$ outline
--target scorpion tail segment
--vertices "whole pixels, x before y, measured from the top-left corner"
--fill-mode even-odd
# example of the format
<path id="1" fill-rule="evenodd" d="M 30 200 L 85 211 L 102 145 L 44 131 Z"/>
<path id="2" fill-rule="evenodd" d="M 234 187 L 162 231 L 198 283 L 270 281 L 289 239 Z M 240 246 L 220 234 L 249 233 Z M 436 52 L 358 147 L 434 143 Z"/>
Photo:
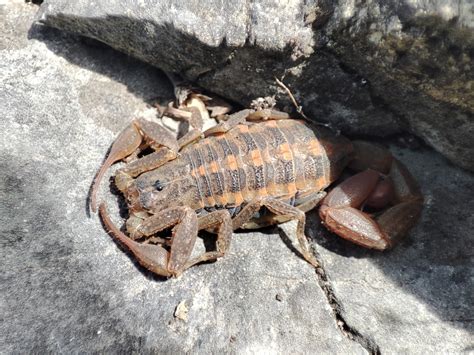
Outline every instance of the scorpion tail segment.
<path id="1" fill-rule="evenodd" d="M 105 204 L 101 203 L 99 207 L 99 214 L 106 228 L 110 234 L 133 254 L 141 265 L 152 272 L 161 276 L 169 277 L 174 275 L 168 270 L 167 266 L 169 258 L 169 254 L 167 250 L 158 245 L 148 244 L 141 244 L 132 240 L 116 227 L 111 220 L 107 212 Z"/>
<path id="2" fill-rule="evenodd" d="M 385 211 L 383 214 L 376 218 L 376 221 L 389 240 L 391 246 L 395 245 L 404 238 L 410 229 L 416 224 L 420 217 L 423 205 L 420 201 L 411 201 L 407 202 L 403 202 L 392 207 Z"/>
<path id="3" fill-rule="evenodd" d="M 337 235 L 354 243 L 372 249 L 383 250 L 391 248 L 404 238 L 410 229 L 415 225 L 419 218 L 422 210 L 422 204 L 418 201 L 409 201 L 392 206 L 375 219 L 368 215 L 353 207 L 331 208 L 324 204 L 320 209 L 320 215 L 327 228 Z"/>
<path id="4" fill-rule="evenodd" d="M 389 175 L 390 178 L 393 182 L 397 202 L 406 202 L 410 201 L 417 202 L 422 204 L 424 199 L 419 187 L 416 181 L 409 171 L 406 166 L 396 159 L 394 159 L 393 163 L 390 170 Z"/>
<path id="5" fill-rule="evenodd" d="M 353 207 L 331 208 L 326 205 L 322 205 L 319 211 L 322 220 L 326 227 L 332 232 L 356 244 L 372 249 L 384 250 L 391 247 L 390 240 L 371 217 Z"/>
<path id="6" fill-rule="evenodd" d="M 386 233 L 390 239 L 392 244 L 394 244 L 401 240 L 406 234 L 416 223 L 420 217 L 423 206 L 423 196 L 415 180 L 406 167 L 395 158 L 389 173 L 390 180 L 393 181 L 395 205 L 385 211 L 381 215 L 376 218 L 377 223 Z"/>
<path id="7" fill-rule="evenodd" d="M 363 171 L 367 169 L 372 169 L 385 174 L 388 173 L 391 167 L 393 159 L 391 152 L 387 149 L 375 144 L 369 142 L 363 141 L 353 141 L 352 145 L 354 149 L 354 155 L 353 159 L 349 165 L 351 169 L 358 172 Z"/>
<path id="8" fill-rule="evenodd" d="M 91 196 L 90 203 L 92 211 L 95 213 L 97 204 L 96 200 L 97 190 L 106 171 L 116 162 L 125 158 L 133 153 L 140 145 L 143 139 L 133 123 L 126 127 L 112 145 L 109 155 L 99 170 L 94 180 L 91 190 Z"/>
<path id="9" fill-rule="evenodd" d="M 319 212 L 323 222 L 330 230 L 340 236 L 364 247 L 382 250 L 391 248 L 405 236 L 418 220 L 423 206 L 423 199 L 414 179 L 405 167 L 399 162 L 394 159 L 388 179 L 381 180 L 381 175 L 371 169 L 358 174 L 346 180 L 330 192 L 324 200 Z M 358 209 L 363 203 L 374 208 L 386 208 L 390 204 L 389 208 L 384 211 L 375 219 Z"/>
<path id="10" fill-rule="evenodd" d="M 380 228 L 378 224 L 368 215 L 357 209 L 369 198 L 376 192 L 380 195 L 378 187 L 380 178 L 380 174 L 373 170 L 367 170 L 351 177 L 334 188 L 325 198 L 319 212 L 321 219 L 328 229 L 343 238 L 365 247 L 381 250 L 389 248 L 391 245 L 388 237 Z M 384 198 L 377 196 L 379 200 Z"/>
<path id="11" fill-rule="evenodd" d="M 349 206 L 357 208 L 370 196 L 380 180 L 380 174 L 373 170 L 367 170 L 357 174 L 345 180 L 334 188 L 326 197 L 323 203 L 329 207 L 336 208 Z"/>

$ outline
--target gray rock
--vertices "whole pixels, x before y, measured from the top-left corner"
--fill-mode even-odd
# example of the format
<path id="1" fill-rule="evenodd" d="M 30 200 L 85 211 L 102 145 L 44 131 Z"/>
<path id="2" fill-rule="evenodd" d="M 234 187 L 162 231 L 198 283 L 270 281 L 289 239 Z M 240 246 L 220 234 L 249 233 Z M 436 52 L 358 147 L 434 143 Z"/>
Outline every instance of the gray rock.
<path id="1" fill-rule="evenodd" d="M 415 151 L 395 147 L 396 154 L 415 172 L 428 199 L 421 223 L 401 245 L 391 252 L 381 254 L 363 250 L 324 232 L 311 211 L 307 232 L 316 242 L 314 246 L 326 270 L 320 277 L 283 242 L 294 237 L 291 223 L 280 228 L 248 233 L 235 233 L 229 255 L 218 262 L 194 267 L 178 279 L 163 281 L 146 272 L 107 235 L 96 216 L 86 217 L 86 199 L 90 183 L 110 144 L 118 132 L 134 116 L 155 115 L 148 103 L 171 98 L 172 90 L 163 75 L 154 68 L 100 45 L 51 29 L 34 26 L 27 32 L 36 8 L 19 0 L 11 0 L 1 8 L 4 17 L 0 21 L 11 35 L 0 38 L 0 111 L 4 130 L 0 140 L 0 259 L 2 263 L 0 301 L 0 347 L 4 353 L 137 352 L 255 353 L 259 352 L 298 353 L 363 353 L 367 350 L 393 353 L 454 352 L 473 350 L 468 331 L 472 328 L 472 256 L 473 202 L 467 192 L 473 189 L 474 176 L 452 166 L 437 154 L 425 148 Z M 117 212 L 117 196 L 110 193 L 105 179 L 101 193 L 119 224 L 122 220 Z M 175 316 L 176 307 L 183 302 L 188 311 L 187 321 Z"/>
<path id="2" fill-rule="evenodd" d="M 0 347 L 4 353 L 150 352 L 177 353 L 217 353 L 226 352 L 253 353 L 265 351 L 282 352 L 365 353 L 361 345 L 346 338 L 338 329 L 324 294 L 318 286 L 314 270 L 288 248 L 274 229 L 263 233 L 236 233 L 230 254 L 219 262 L 192 268 L 182 278 L 164 281 L 155 277 L 136 264 L 106 233 L 95 215 L 88 219 L 86 213 L 86 201 L 90 183 L 116 133 L 136 115 L 146 115 L 150 109 L 145 102 L 158 96 L 171 98 L 172 90 L 164 76 L 155 69 L 110 49 L 85 45 L 79 38 L 64 35 L 55 30 L 33 27 L 27 40 L 27 31 L 16 32 L 22 48 L 2 38 L 4 49 L 0 52 L 0 95 L 3 132 L 0 143 L 0 221 L 2 273 Z M 13 27 L 18 14 L 31 24 L 35 9 L 18 0 L 6 5 L 7 20 Z M 187 322 L 174 316 L 176 307 L 184 301 L 189 313 Z M 107 193 L 106 182 L 102 193 L 111 209 L 117 206 L 116 196 Z M 277 293 L 283 297 L 281 302 L 275 299 Z"/>
<path id="3" fill-rule="evenodd" d="M 457 164 L 467 169 L 474 170 L 474 111 L 472 55 L 474 46 L 473 33 L 474 19 L 472 2 L 448 0 L 438 1 L 348 1 L 298 0 L 286 1 L 270 0 L 221 2 L 212 0 L 195 2 L 172 0 L 164 2 L 108 1 L 92 7 L 89 1 L 45 0 L 38 17 L 42 23 L 97 39 L 165 70 L 179 73 L 203 87 L 246 106 L 256 97 L 276 94 L 282 103 L 290 106 L 288 98 L 282 89 L 276 85 L 274 77 L 283 78 L 309 115 L 315 119 L 331 122 L 347 134 L 386 136 L 403 130 L 412 132 Z"/>
<path id="4" fill-rule="evenodd" d="M 391 149 L 408 167 L 418 179 L 425 197 L 425 205 L 421 221 L 404 241 L 391 251 L 382 253 L 364 250 L 334 236 L 319 227 L 317 220 L 313 220 L 308 232 L 316 242 L 314 246 L 324 263 L 324 268 L 330 281 L 332 293 L 339 303 L 336 307 L 349 326 L 377 345 L 382 353 L 454 353 L 469 352 L 473 350 L 472 333 L 474 329 L 473 317 L 474 313 L 474 270 L 472 266 L 474 261 L 474 216 L 472 212 L 474 205 L 470 193 L 474 188 L 474 178 L 471 174 L 451 166 L 441 156 L 425 149 L 412 151 L 392 145 Z"/>

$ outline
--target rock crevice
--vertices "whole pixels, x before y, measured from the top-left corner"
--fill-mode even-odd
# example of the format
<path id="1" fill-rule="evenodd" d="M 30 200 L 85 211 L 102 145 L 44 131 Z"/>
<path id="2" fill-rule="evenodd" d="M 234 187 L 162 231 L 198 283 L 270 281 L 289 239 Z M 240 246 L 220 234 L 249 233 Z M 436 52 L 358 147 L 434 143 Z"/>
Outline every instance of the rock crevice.
<path id="1" fill-rule="evenodd" d="M 376 355 L 381 354 L 380 348 L 372 338 L 361 333 L 360 331 L 348 324 L 344 316 L 344 307 L 340 300 L 337 297 L 334 291 L 329 278 L 324 267 L 324 263 L 319 253 L 313 247 L 313 250 L 320 265 L 320 267 L 316 268 L 316 275 L 319 287 L 323 291 L 329 305 L 330 305 L 334 318 L 336 324 L 340 331 L 349 339 L 356 342 L 366 350 L 367 350 L 369 354 Z"/>
<path id="2" fill-rule="evenodd" d="M 96 39 L 167 71 L 178 73 L 206 88 L 246 107 L 254 98 L 276 94 L 284 106 L 290 101 L 277 86 L 273 77 L 282 78 L 286 73 L 287 84 L 306 108 L 306 113 L 318 120 L 324 120 L 338 127 L 346 134 L 385 136 L 408 129 L 457 164 L 474 171 L 474 148 L 471 143 L 474 138 L 473 39 L 474 17 L 468 1 L 418 2 L 403 0 L 354 1 L 298 0 L 283 2 L 275 0 L 241 0 L 224 4 L 213 0 L 183 3 L 177 0 L 168 0 L 155 6 L 142 6 L 134 1 L 108 1 L 92 12 L 88 1 L 47 0 L 42 4 L 38 18 L 42 23 Z M 338 62 L 358 73 L 365 83 L 352 80 L 353 76 L 340 68 Z M 385 104 L 377 105 L 376 97 Z"/>

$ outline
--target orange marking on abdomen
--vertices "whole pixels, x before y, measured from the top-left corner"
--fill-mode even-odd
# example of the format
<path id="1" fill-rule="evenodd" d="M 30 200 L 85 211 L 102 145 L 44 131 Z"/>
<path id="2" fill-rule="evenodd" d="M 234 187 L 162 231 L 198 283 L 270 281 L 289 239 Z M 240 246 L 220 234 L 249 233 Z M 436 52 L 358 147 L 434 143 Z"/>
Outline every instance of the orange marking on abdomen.
<path id="1" fill-rule="evenodd" d="M 271 182 L 267 184 L 266 188 L 268 196 L 272 197 L 273 195 L 274 197 L 277 191 L 277 187 L 275 183 L 273 182 Z"/>
<path id="2" fill-rule="evenodd" d="M 216 204 L 216 202 L 212 195 L 206 198 L 206 206 L 215 206 Z"/>
<path id="3" fill-rule="evenodd" d="M 224 149 L 225 158 L 222 162 L 222 169 L 224 176 L 224 190 L 229 188 L 228 184 L 232 183 L 225 179 L 226 171 L 239 171 L 239 167 L 240 165 L 237 159 L 241 158 L 236 157 L 234 152 L 230 153 L 229 149 L 231 149 L 230 146 L 229 141 L 226 137 L 226 135 L 223 135 L 217 139 L 221 140 L 220 141 L 220 148 Z M 239 184 L 239 191 L 231 192 L 233 191 L 225 191 L 223 198 L 223 205 L 231 205 L 240 206 L 244 201 L 242 194 L 242 188 Z M 239 125 L 241 126 L 237 126 L 239 130 L 241 129 L 245 130 L 248 127 L 244 125 Z M 226 144 L 222 144 L 222 142 L 226 142 Z"/>
<path id="4" fill-rule="evenodd" d="M 234 200 L 235 206 L 239 206 L 243 204 L 244 200 L 242 194 L 239 192 L 237 193 L 232 194 L 234 195 Z"/>
<path id="5" fill-rule="evenodd" d="M 307 187 L 306 185 L 306 181 L 304 175 L 305 174 L 297 174 L 296 177 L 295 182 L 297 190 L 303 190 Z M 297 169 L 299 169 L 298 167 Z"/>
<path id="6" fill-rule="evenodd" d="M 245 133 L 249 131 L 249 129 L 248 125 L 242 124 L 241 124 L 237 126 L 240 132 Z"/>
<path id="7" fill-rule="evenodd" d="M 288 193 L 291 197 L 295 196 L 298 190 L 297 191 L 297 187 L 295 181 L 291 181 L 293 182 L 288 183 Z"/>
<path id="8" fill-rule="evenodd" d="M 228 168 L 232 170 L 237 170 L 238 168 L 238 164 L 236 158 L 233 156 L 228 156 L 227 159 Z"/>
<path id="9" fill-rule="evenodd" d="M 264 164 L 260 151 L 256 150 L 254 150 L 250 152 L 251 160 L 254 166 L 260 166 Z"/>
<path id="10" fill-rule="evenodd" d="M 313 155 L 315 156 L 319 156 L 324 153 L 323 152 L 321 148 L 321 144 L 315 139 L 311 139 L 309 143 L 309 152 Z"/>
<path id="11" fill-rule="evenodd" d="M 204 165 L 200 165 L 202 166 L 199 166 L 198 170 L 198 174 L 203 177 L 207 176 L 206 175 L 206 171 Z"/>
<path id="12" fill-rule="evenodd" d="M 327 187 L 328 183 L 328 181 L 325 176 L 322 176 L 317 179 L 316 180 L 314 186 L 315 184 L 315 188 L 318 188 L 316 189 L 321 190 Z"/>
<path id="13" fill-rule="evenodd" d="M 279 155 L 280 153 L 283 158 L 283 160 L 289 161 L 293 159 L 293 155 L 291 151 L 290 145 L 288 143 L 284 143 L 280 145 L 278 151 L 279 149 Z"/>
<path id="14" fill-rule="evenodd" d="M 219 169 L 218 165 L 216 161 L 212 161 L 209 165 L 210 171 L 212 173 L 218 173 Z"/>

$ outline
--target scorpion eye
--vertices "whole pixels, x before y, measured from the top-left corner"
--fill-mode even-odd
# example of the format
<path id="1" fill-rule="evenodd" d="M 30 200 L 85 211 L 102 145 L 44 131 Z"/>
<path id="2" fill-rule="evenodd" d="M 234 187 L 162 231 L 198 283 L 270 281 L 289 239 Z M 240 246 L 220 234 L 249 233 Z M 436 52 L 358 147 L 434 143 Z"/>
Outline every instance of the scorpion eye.
<path id="1" fill-rule="evenodd" d="M 154 184 L 154 187 L 157 189 L 155 190 L 162 191 L 164 187 L 160 181 L 161 180 L 156 180 Z"/>

